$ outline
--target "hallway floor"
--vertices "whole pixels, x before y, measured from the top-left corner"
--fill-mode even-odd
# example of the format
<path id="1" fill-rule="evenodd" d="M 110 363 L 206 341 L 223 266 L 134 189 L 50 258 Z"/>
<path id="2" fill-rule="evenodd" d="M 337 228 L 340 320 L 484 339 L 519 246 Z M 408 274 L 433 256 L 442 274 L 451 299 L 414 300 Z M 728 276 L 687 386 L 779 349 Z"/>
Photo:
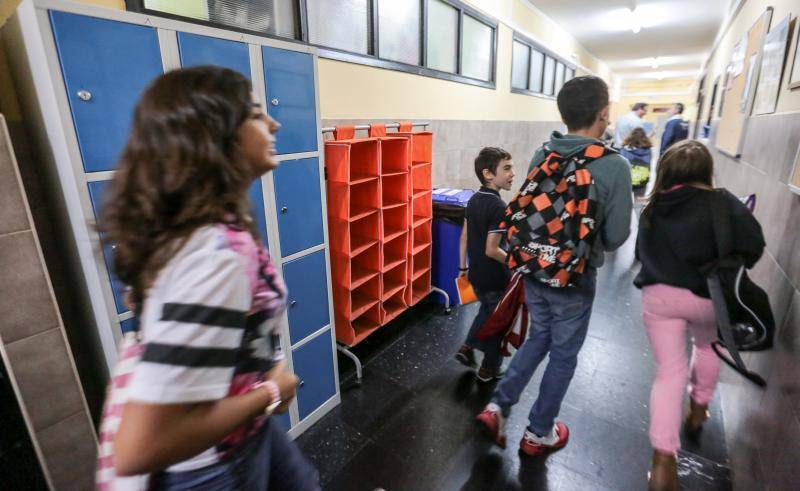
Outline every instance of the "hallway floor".
<path id="1" fill-rule="evenodd" d="M 474 417 L 489 400 L 493 386 L 477 384 L 472 373 L 453 359 L 475 314 L 476 306 L 456 307 L 450 316 L 443 315 L 439 306 L 423 303 L 408 311 L 353 350 L 365 363 L 363 385 L 355 386 L 353 364 L 341 356 L 342 404 L 299 438 L 297 443 L 319 469 L 325 490 L 365 490 L 384 489 L 388 491 L 463 490 L 645 490 L 651 454 L 647 433 L 649 389 L 654 370 L 640 316 L 640 293 L 633 285 L 633 239 L 618 252 L 609 256 L 598 277 L 597 296 L 589 332 L 559 418 L 571 427 L 570 442 L 563 450 L 541 458 L 519 457 L 518 445 L 545 366 L 543 361 L 508 421 L 509 448 L 503 450 L 491 443 L 474 421 Z M 697 446 L 685 441 L 679 463 L 683 489 L 731 489 L 720 407 L 716 399 L 711 407 L 712 415 Z"/>

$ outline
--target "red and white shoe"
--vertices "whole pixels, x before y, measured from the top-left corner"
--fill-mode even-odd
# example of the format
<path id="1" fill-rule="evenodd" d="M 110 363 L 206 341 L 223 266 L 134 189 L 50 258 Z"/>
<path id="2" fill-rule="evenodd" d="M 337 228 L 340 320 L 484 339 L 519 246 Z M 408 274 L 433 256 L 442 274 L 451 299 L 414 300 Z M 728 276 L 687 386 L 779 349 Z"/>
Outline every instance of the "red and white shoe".
<path id="1" fill-rule="evenodd" d="M 505 419 L 502 414 L 500 407 L 496 404 L 490 402 L 481 413 L 476 416 L 476 420 L 487 430 L 495 443 L 502 448 L 506 448 L 506 444 L 507 440 L 505 432 Z"/>
<path id="2" fill-rule="evenodd" d="M 537 456 L 545 453 L 554 451 L 564 447 L 567 443 L 569 438 L 569 428 L 562 422 L 555 422 L 556 442 L 551 444 L 543 443 L 540 438 L 530 431 L 526 430 L 524 435 L 520 443 L 520 451 L 529 456 Z"/>

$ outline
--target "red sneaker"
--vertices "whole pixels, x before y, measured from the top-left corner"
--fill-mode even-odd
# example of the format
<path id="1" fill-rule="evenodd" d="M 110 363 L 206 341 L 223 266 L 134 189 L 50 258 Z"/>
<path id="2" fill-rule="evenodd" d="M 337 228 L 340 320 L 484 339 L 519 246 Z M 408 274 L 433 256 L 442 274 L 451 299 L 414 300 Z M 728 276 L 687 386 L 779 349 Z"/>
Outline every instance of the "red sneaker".
<path id="1" fill-rule="evenodd" d="M 556 442 L 550 445 L 538 442 L 536 436 L 527 429 L 520 443 L 520 451 L 529 456 L 537 456 L 547 452 L 554 451 L 564 447 L 567 443 L 569 438 L 569 428 L 562 422 L 556 422 L 555 426 L 557 438 Z"/>
<path id="2" fill-rule="evenodd" d="M 505 421 L 499 406 L 493 403 L 489 403 L 483 411 L 476 416 L 476 420 L 487 430 L 495 443 L 502 448 L 506 448 Z"/>

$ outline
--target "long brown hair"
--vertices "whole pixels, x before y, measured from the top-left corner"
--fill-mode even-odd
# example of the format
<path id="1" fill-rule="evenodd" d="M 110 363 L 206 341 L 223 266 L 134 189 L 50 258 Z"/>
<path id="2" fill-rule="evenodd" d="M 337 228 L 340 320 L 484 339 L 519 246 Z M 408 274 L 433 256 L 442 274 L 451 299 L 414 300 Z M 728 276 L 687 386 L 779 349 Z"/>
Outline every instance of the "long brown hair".
<path id="1" fill-rule="evenodd" d="M 654 187 L 648 198 L 648 202 L 642 213 L 642 217 L 645 223 L 649 223 L 653 208 L 659 197 L 676 185 L 687 185 L 711 189 L 713 185 L 713 158 L 705 145 L 696 140 L 683 140 L 671 146 L 658 161 Z"/>
<path id="2" fill-rule="evenodd" d="M 136 106 L 130 135 L 104 205 L 100 225 L 106 241 L 115 244 L 114 263 L 116 276 L 132 288 L 132 302 L 141 306 L 147 289 L 173 253 L 199 227 L 232 219 L 252 230 L 247 189 L 253 178 L 249 164 L 238 155 L 236 131 L 250 115 L 252 106 L 250 81 L 233 70 L 217 67 L 205 66 L 167 72 L 150 84 Z"/>
<path id="3" fill-rule="evenodd" d="M 631 132 L 625 139 L 623 142 L 623 147 L 638 148 L 650 148 L 653 146 L 651 141 L 645 132 L 643 128 L 639 127 L 635 127 Z"/>

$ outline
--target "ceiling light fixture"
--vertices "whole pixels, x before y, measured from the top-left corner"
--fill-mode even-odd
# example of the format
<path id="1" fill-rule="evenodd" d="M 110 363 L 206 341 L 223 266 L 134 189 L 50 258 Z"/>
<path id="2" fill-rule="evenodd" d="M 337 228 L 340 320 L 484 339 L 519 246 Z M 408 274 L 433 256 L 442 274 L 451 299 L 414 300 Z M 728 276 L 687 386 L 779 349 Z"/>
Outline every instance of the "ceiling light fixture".
<path id="1" fill-rule="evenodd" d="M 658 69 L 660 65 L 659 64 L 658 57 L 655 57 L 651 58 L 651 68 L 656 69 Z"/>
<path id="2" fill-rule="evenodd" d="M 630 9 L 629 7 L 628 12 L 629 22 L 631 29 L 634 34 L 638 34 L 641 30 L 641 23 L 636 8 Z"/>

